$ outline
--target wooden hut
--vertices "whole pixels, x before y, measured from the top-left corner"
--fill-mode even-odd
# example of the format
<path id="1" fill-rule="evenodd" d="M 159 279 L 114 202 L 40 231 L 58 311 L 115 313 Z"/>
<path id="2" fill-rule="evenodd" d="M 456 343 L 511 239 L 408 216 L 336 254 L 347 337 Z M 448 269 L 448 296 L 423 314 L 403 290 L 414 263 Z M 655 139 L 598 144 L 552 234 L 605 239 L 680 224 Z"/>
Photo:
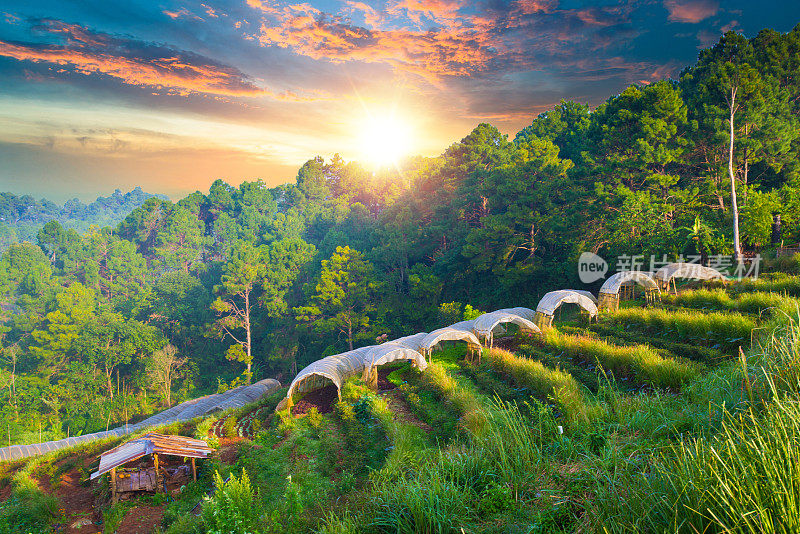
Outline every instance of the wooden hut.
<path id="1" fill-rule="evenodd" d="M 129 441 L 101 454 L 98 470 L 91 475 L 90 479 L 95 479 L 104 474 L 110 472 L 109 481 L 112 493 L 112 499 L 115 503 L 122 495 L 143 491 L 150 492 L 166 491 L 169 485 L 181 485 L 191 479 L 196 480 L 197 476 L 195 460 L 207 458 L 213 451 L 205 441 L 179 436 L 148 433 L 142 437 Z M 160 461 L 160 455 L 191 459 L 191 468 L 187 465 L 168 466 Z M 139 459 L 151 456 L 153 460 L 152 465 Z M 138 460 L 137 465 L 131 468 L 121 467 Z"/>

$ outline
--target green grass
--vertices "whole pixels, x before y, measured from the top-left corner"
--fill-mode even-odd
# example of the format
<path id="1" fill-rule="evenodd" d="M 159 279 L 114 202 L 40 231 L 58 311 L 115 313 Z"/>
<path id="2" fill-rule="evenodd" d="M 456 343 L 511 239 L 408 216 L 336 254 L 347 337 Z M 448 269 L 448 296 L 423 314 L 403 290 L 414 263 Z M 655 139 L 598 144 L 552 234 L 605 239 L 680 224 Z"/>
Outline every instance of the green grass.
<path id="1" fill-rule="evenodd" d="M 726 289 L 732 294 L 737 294 L 757 292 L 763 292 L 774 293 L 794 297 L 800 297 L 800 276 L 780 272 L 776 273 L 765 273 L 760 275 L 758 279 L 744 279 L 734 284 L 726 285 Z"/>
<path id="2" fill-rule="evenodd" d="M 50 532 L 49 525 L 58 518 L 59 503 L 57 499 L 42 492 L 39 488 L 37 483 L 30 475 L 31 470 L 38 465 L 31 462 L 28 467 L 20 471 L 14 476 L 12 493 L 8 500 L 0 504 L 0 534 L 24 532 L 33 533 Z"/>
<path id="3" fill-rule="evenodd" d="M 736 354 L 739 347 L 748 348 L 751 342 L 751 334 L 758 325 L 756 319 L 735 313 L 706 313 L 690 310 L 671 311 L 657 308 L 635 309 L 630 308 L 603 315 L 602 323 L 627 329 L 635 329 L 651 335 L 658 335 L 668 339 L 679 340 L 683 343 L 694 343 L 730 354 Z"/>
<path id="4" fill-rule="evenodd" d="M 202 464 L 198 481 L 188 484 L 181 496 L 165 505 L 164 527 L 172 534 L 238 530 L 229 523 L 239 517 L 251 532 L 398 533 L 489 532 L 798 532 L 800 490 L 800 310 L 792 299 L 762 293 L 737 291 L 732 283 L 727 291 L 688 291 L 667 305 L 680 309 L 643 309 L 633 304 L 616 313 L 603 316 L 599 325 L 551 330 L 541 341 L 526 339 L 514 353 L 499 349 L 484 350 L 480 363 L 463 361 L 464 347 L 452 346 L 437 352 L 425 373 L 399 363 L 388 377 L 400 390 L 380 395 L 368 390 L 358 377 L 345 382 L 333 413 L 291 417 L 287 412 L 262 414 L 255 438 L 240 442 L 235 466 L 210 460 Z M 38 490 L 37 480 L 57 485 L 60 472 L 82 462 L 54 463 L 71 453 L 62 451 L 57 455 L 9 466 L 1 476 L 14 485 L 14 498 L 0 505 L 0 532 L 16 532 L 16 521 L 32 532 L 48 532 L 58 518 L 57 503 Z M 234 472 L 237 481 L 217 496 L 201 518 L 188 513 L 210 488 L 216 470 L 224 478 Z M 425 425 L 392 412 L 386 395 L 400 394 Z M 204 435 L 217 418 L 206 418 L 168 431 Z M 124 507 L 106 509 L 109 530 Z M 748 349 L 751 326 L 760 328 L 755 349 Z M 245 419 L 250 408 L 219 415 Z M 739 338 L 746 331 L 744 358 L 738 358 Z M 760 320 L 755 313 L 775 304 Z M 262 404 L 274 407 L 281 395 Z M 242 480 L 244 471 L 250 480 L 250 490 Z"/>
<path id="5" fill-rule="evenodd" d="M 570 374 L 558 369 L 547 367 L 539 361 L 522 357 L 501 348 L 483 349 L 482 364 L 505 375 L 517 385 L 527 388 L 535 396 L 554 404 L 566 426 L 576 427 L 602 416 L 602 408 L 593 402 L 590 392 Z"/>
<path id="6" fill-rule="evenodd" d="M 718 350 L 694 344 L 680 342 L 644 334 L 630 330 L 625 330 L 618 326 L 613 327 L 603 323 L 598 323 L 590 326 L 588 330 L 600 336 L 618 343 L 648 345 L 668 352 L 674 355 L 708 364 L 715 364 L 723 360 L 726 356 Z"/>
<path id="7" fill-rule="evenodd" d="M 771 315 L 779 310 L 794 306 L 797 301 L 796 299 L 771 292 L 758 291 L 741 293 L 733 296 L 721 288 L 714 289 L 701 289 L 690 291 L 685 291 L 676 296 L 672 295 L 664 295 L 663 300 L 666 304 L 688 308 L 694 308 L 712 310 L 726 310 L 759 316 L 764 313 Z"/>
<path id="8" fill-rule="evenodd" d="M 697 363 L 687 360 L 672 358 L 665 358 L 652 348 L 642 345 L 629 347 L 614 345 L 599 339 L 587 336 L 576 336 L 560 333 L 554 329 L 548 332 L 542 343 L 544 348 L 585 364 L 600 364 L 604 369 L 612 371 L 617 380 L 629 379 L 635 384 L 663 388 L 677 388 L 702 372 L 702 367 Z"/>

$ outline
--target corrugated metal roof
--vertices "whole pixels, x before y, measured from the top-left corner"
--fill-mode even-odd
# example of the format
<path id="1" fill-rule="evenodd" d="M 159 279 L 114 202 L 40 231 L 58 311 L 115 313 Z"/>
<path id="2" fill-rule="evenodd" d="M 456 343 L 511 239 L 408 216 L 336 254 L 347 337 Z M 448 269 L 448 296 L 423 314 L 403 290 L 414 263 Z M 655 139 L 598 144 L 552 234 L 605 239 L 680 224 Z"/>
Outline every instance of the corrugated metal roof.
<path id="1" fill-rule="evenodd" d="M 91 475 L 91 480 L 96 478 L 112 469 L 120 466 L 147 455 L 153 453 L 196 458 L 207 458 L 213 450 L 208 445 L 205 441 L 186 437 L 153 433 L 149 433 L 141 437 L 122 444 L 100 455 L 100 463 L 97 471 Z"/>

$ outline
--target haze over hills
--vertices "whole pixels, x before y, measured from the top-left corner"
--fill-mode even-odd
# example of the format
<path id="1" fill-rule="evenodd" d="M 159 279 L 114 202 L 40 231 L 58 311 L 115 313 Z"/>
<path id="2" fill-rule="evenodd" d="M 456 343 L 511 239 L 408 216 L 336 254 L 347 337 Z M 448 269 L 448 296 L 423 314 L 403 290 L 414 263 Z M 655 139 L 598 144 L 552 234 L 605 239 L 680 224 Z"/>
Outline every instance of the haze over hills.
<path id="1" fill-rule="evenodd" d="M 134 210 L 139 207 L 149 198 L 156 197 L 167 200 L 165 195 L 146 193 L 138 186 L 127 194 L 117 189 L 107 197 L 100 196 L 93 202 L 86 204 L 75 198 L 59 205 L 45 198 L 38 200 L 29 195 L 19 196 L 9 192 L 0 192 L 0 250 L 7 248 L 10 244 L 24 241 L 35 242 L 37 232 L 43 225 L 52 220 L 57 220 L 62 226 L 83 232 L 93 225 L 102 227 L 115 226 Z"/>

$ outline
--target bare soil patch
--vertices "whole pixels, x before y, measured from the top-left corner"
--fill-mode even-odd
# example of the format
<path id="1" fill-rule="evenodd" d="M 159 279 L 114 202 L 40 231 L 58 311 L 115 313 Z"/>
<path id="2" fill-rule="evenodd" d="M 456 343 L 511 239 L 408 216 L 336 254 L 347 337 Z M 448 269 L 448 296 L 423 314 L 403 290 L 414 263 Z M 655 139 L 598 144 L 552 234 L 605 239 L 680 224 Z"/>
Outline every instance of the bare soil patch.
<path id="1" fill-rule="evenodd" d="M 164 510 L 162 506 L 151 506 L 143 505 L 130 509 L 115 532 L 118 534 L 146 534 L 153 533 L 162 522 Z"/>
<path id="2" fill-rule="evenodd" d="M 235 463 L 239 455 L 239 444 L 244 438 L 235 437 L 231 438 L 223 437 L 219 439 L 220 444 L 218 450 L 218 454 L 220 461 L 227 465 L 231 465 Z"/>
<path id="3" fill-rule="evenodd" d="M 516 351 L 520 344 L 520 339 L 516 336 L 505 336 L 503 337 L 497 337 L 494 339 L 493 346 L 499 348 L 513 352 L 517 352 Z"/>
<path id="4" fill-rule="evenodd" d="M 296 416 L 307 413 L 312 407 L 316 407 L 319 413 L 323 414 L 332 412 L 334 404 L 338 401 L 338 394 L 336 386 L 332 384 L 319 389 L 309 392 L 292 407 L 291 413 Z"/>
<path id="5" fill-rule="evenodd" d="M 377 385 L 379 391 L 388 391 L 396 388 L 397 386 L 392 382 L 388 378 L 388 376 L 394 369 L 390 367 L 380 367 L 378 370 L 378 374 Z"/>

